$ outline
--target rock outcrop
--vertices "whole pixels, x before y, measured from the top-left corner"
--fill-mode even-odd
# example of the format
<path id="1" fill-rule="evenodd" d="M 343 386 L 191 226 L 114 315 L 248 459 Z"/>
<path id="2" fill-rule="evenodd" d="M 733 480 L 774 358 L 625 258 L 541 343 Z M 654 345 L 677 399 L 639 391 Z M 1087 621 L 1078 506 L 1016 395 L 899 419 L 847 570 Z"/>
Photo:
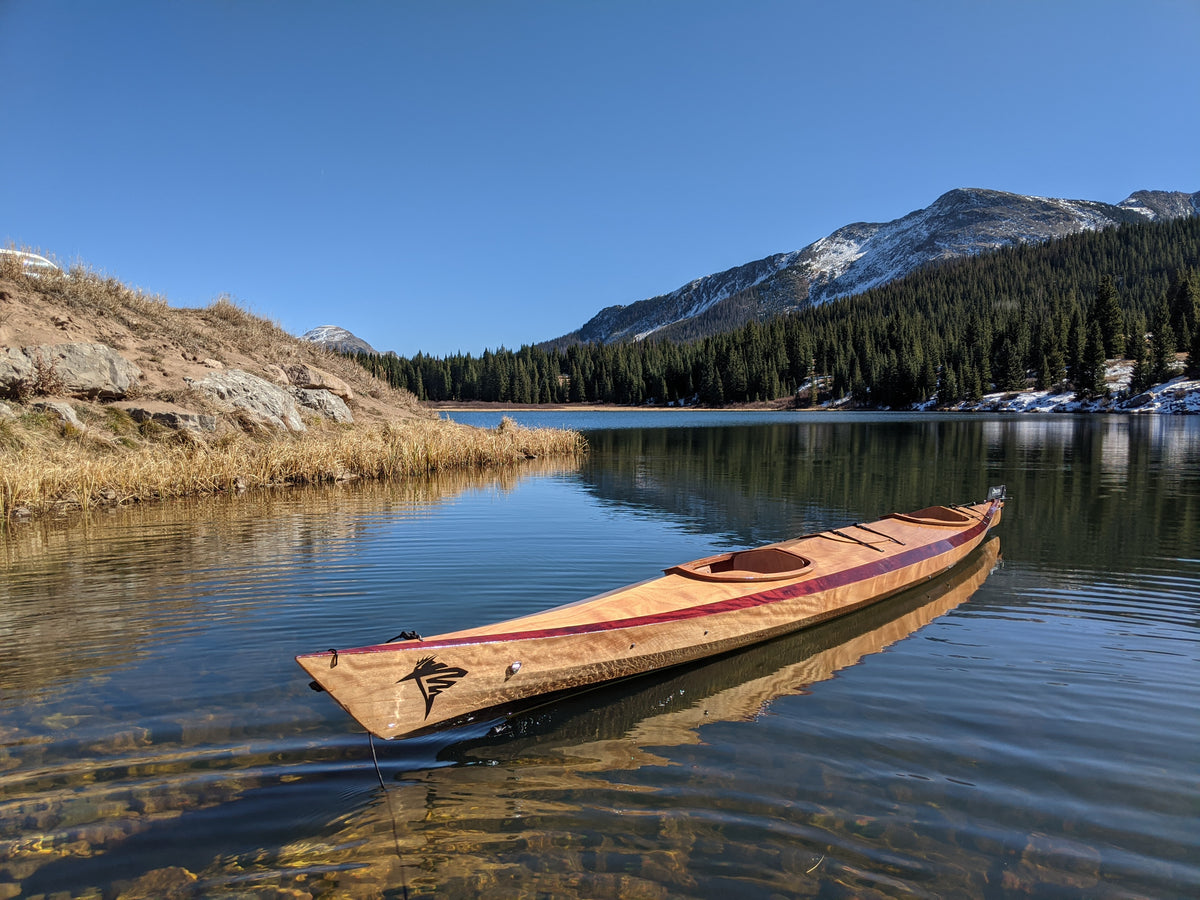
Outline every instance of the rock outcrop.
<path id="1" fill-rule="evenodd" d="M 110 401 L 124 398 L 138 382 L 142 374 L 141 370 L 108 346 L 98 343 L 62 343 L 20 348 L 6 348 L 0 351 L 0 392 L 7 396 L 19 396 L 26 391 L 40 391 L 91 400 Z"/>
<path id="2" fill-rule="evenodd" d="M 126 401 L 112 404 L 118 408 L 123 409 L 137 422 L 151 421 L 168 428 L 198 432 L 215 432 L 217 423 L 216 416 L 198 413 L 175 404 L 159 401 Z"/>
<path id="3" fill-rule="evenodd" d="M 298 432 L 307 430 L 301 415 L 302 408 L 342 424 L 355 422 L 347 404 L 355 395 L 343 379 L 305 364 L 264 366 L 268 379 L 237 369 L 224 369 L 221 363 L 207 359 L 200 362 L 215 371 L 198 381 L 184 377 L 184 381 L 222 407 L 243 410 L 256 420 L 271 427 Z M 67 397 L 106 402 L 126 400 L 141 378 L 141 370 L 106 344 L 76 342 L 23 347 L 0 348 L 0 396 L 26 401 L 32 396 Z M 167 402 L 145 399 L 117 404 L 138 421 L 150 420 L 170 428 L 213 433 L 217 426 L 217 416 L 196 412 Z M 35 406 L 79 427 L 68 404 L 55 400 L 39 400 Z"/>
<path id="4" fill-rule="evenodd" d="M 228 407 L 241 409 L 257 420 L 273 427 L 299 432 L 306 430 L 295 398 L 289 391 L 262 378 L 238 369 L 230 369 L 211 374 L 200 380 L 184 379 L 194 388 L 215 401 Z"/>
<path id="5" fill-rule="evenodd" d="M 336 395 L 346 401 L 353 400 L 353 394 L 350 388 L 343 380 L 320 369 L 304 364 L 294 364 L 284 367 L 284 371 L 291 385 L 299 389 L 314 390 L 324 390 Z"/>
<path id="6" fill-rule="evenodd" d="M 34 371 L 32 359 L 28 356 L 22 348 L 1 348 L 0 353 L 0 394 L 9 397 L 16 397 L 20 395 L 23 385 L 31 385 Z"/>
<path id="7" fill-rule="evenodd" d="M 276 384 L 283 386 L 290 386 L 291 383 L 287 375 L 281 366 L 274 364 L 267 364 L 263 366 L 262 370 L 267 379 Z"/>
<path id="8" fill-rule="evenodd" d="M 85 427 L 72 406 L 65 401 L 42 399 L 30 403 L 30 409 L 45 413 L 68 425 L 80 430 Z"/>
<path id="9" fill-rule="evenodd" d="M 141 370 L 104 343 L 62 343 L 33 348 L 33 353 L 38 354 L 51 365 L 63 384 L 63 392 L 70 396 L 93 400 L 112 400 L 124 398 L 141 377 Z"/>
<path id="10" fill-rule="evenodd" d="M 353 423 L 354 419 L 350 410 L 342 398 L 328 390 L 316 390 L 301 388 L 294 388 L 293 393 L 300 405 L 338 423 Z"/>

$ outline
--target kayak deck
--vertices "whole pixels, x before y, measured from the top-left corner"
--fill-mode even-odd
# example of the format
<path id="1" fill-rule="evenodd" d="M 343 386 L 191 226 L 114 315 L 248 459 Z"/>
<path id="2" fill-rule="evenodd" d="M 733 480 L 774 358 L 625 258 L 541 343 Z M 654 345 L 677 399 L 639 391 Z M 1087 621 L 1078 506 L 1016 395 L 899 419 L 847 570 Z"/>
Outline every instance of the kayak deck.
<path id="1" fill-rule="evenodd" d="M 386 738 L 404 737 L 448 726 L 540 696 L 562 692 L 723 653 L 850 612 L 945 572 L 977 547 L 1000 519 L 1003 495 L 985 502 L 955 507 L 939 506 L 803 536 L 753 549 L 728 552 L 670 567 L 663 576 L 545 611 L 431 637 L 297 656 L 298 663 L 356 720 L 375 735 Z"/>
<path id="2" fill-rule="evenodd" d="M 934 519 L 928 510 L 906 516 L 896 514 L 869 525 L 875 534 L 854 526 L 797 538 L 754 549 L 723 554 L 668 568 L 664 577 L 618 589 L 608 593 L 519 618 L 443 634 L 432 640 L 478 637 L 506 632 L 589 624 L 648 616 L 660 616 L 704 606 L 717 600 L 736 598 L 779 582 L 793 583 L 840 571 L 855 570 L 864 565 L 897 557 L 903 550 L 919 549 L 946 536 L 942 532 L 929 532 L 929 528 L 961 527 L 980 520 L 956 509 L 940 508 L 961 517 L 953 526 L 945 519 Z M 768 568 L 742 569 L 742 565 L 765 566 L 782 554 L 803 563 L 787 571 L 773 571 Z M 712 567 L 721 567 L 728 558 L 732 567 L 721 570 L 718 578 L 707 573 Z M 861 541 L 846 533 L 852 529 L 860 531 Z M 820 567 L 814 566 L 809 556 L 820 559 Z M 926 515 L 928 521 L 917 521 L 917 515 Z"/>

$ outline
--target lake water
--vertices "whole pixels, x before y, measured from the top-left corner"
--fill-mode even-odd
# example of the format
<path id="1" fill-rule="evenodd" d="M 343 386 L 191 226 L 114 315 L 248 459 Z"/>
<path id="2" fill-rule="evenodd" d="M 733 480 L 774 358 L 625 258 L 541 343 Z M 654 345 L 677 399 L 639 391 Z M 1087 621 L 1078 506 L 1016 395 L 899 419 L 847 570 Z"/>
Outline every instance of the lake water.
<path id="1" fill-rule="evenodd" d="M 535 462 L 517 472 L 255 494 L 15 526 L 0 546 L 0 897 L 739 897 L 1180 897 L 1200 895 L 1200 418 L 544 412 L 509 414 L 521 421 L 586 428 L 592 453 L 578 466 Z M 656 575 L 674 562 L 929 505 L 977 499 L 999 482 L 1014 496 L 994 539 L 952 574 L 851 617 L 719 660 L 612 686 L 511 719 L 402 742 L 375 742 L 382 788 L 365 733 L 326 696 L 310 692 L 295 653 L 383 641 L 410 627 L 426 635 L 537 610 Z M 458 414 L 454 418 L 494 425 L 500 415 Z"/>

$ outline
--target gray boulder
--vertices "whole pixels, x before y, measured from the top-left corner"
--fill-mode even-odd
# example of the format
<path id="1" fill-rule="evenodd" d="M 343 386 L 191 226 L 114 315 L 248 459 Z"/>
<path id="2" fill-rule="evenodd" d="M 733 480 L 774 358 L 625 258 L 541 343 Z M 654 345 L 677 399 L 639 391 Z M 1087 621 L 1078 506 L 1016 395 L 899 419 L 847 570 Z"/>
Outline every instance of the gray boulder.
<path id="1" fill-rule="evenodd" d="M 138 382 L 142 374 L 138 367 L 122 357 L 112 348 L 100 343 L 63 343 L 24 349 L 35 364 L 39 354 L 45 362 L 52 365 L 55 374 L 62 382 L 62 392 L 68 395 L 93 400 L 114 400 L 123 398 Z"/>
<path id="2" fill-rule="evenodd" d="M 0 395 L 14 397 L 20 393 L 21 385 L 31 383 L 34 374 L 33 361 L 22 348 L 0 348 Z"/>
<path id="3" fill-rule="evenodd" d="M 186 430 L 200 432 L 214 432 L 216 428 L 216 416 L 201 414 L 173 404 L 159 401 L 129 401 L 112 405 L 124 410 L 137 422 L 152 421 L 169 428 L 177 430 Z"/>
<path id="4" fill-rule="evenodd" d="M 184 378 L 193 387 L 212 399 L 228 406 L 242 409 L 256 419 L 276 428 L 301 432 L 306 430 L 295 398 L 285 389 L 259 377 L 239 369 L 230 369 L 213 373 L 198 381 Z"/>
<path id="5" fill-rule="evenodd" d="M 293 393 L 300 405 L 338 423 L 354 423 L 353 415 L 344 400 L 340 397 L 328 390 L 318 390 L 299 388 L 294 388 Z"/>
<path id="6" fill-rule="evenodd" d="M 6 396 L 16 396 L 24 390 L 38 390 L 92 400 L 114 400 L 124 398 L 132 386 L 136 386 L 142 374 L 140 369 L 106 345 L 97 343 L 63 343 L 32 347 L 0 349 L 0 392 Z M 50 383 L 38 384 L 39 379 Z"/>
<path id="7" fill-rule="evenodd" d="M 85 427 L 70 404 L 62 401 L 46 400 L 36 400 L 29 405 L 31 409 L 46 413 L 66 424 L 81 430 Z"/>
<path id="8" fill-rule="evenodd" d="M 266 364 L 263 368 L 264 374 L 269 380 L 276 384 L 284 386 L 289 386 L 291 382 L 281 366 L 273 364 Z"/>
<path id="9" fill-rule="evenodd" d="M 349 386 L 340 378 L 315 367 L 304 364 L 292 364 L 284 367 L 284 371 L 292 385 L 297 388 L 313 390 L 326 390 L 348 401 L 353 399 L 353 393 Z"/>

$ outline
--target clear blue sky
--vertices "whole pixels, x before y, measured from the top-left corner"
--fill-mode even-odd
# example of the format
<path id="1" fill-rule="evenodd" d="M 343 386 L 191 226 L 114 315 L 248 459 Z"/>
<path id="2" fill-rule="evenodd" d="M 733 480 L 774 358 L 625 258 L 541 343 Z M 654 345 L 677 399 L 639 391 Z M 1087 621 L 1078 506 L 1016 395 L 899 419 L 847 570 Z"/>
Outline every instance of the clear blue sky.
<path id="1" fill-rule="evenodd" d="M 1137 189 L 1200 191 L 1200 3 L 1195 0 L 861 0 L 853 3 L 666 0 L 404 2 L 0 0 L 0 79 L 4 125 L 0 142 L 0 243 L 30 247 L 104 272 L 183 306 L 204 306 L 223 293 L 296 334 L 322 324 L 341 324 L 382 350 L 441 355 L 536 342 L 573 330 L 602 308 L 667 292 L 698 276 L 808 244 L 848 222 L 894 220 L 958 186 L 1118 202 Z"/>

